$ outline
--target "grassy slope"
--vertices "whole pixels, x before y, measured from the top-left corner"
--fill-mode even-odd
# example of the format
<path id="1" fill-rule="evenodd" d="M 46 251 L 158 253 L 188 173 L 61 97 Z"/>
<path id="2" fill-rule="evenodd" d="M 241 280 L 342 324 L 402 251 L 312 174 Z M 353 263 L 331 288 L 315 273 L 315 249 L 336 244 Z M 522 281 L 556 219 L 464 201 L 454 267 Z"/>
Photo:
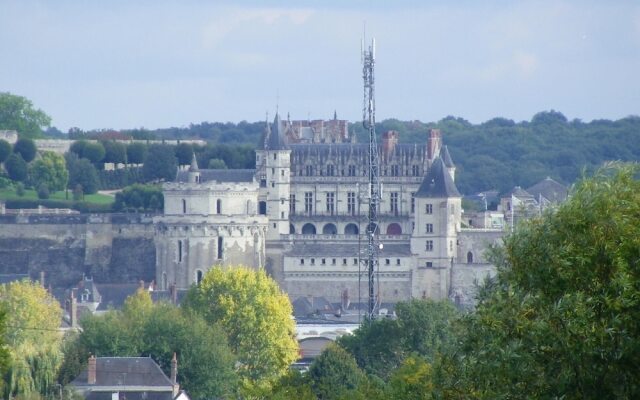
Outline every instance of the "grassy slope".
<path id="1" fill-rule="evenodd" d="M 14 189 L 8 189 L 0 189 L 0 201 L 5 200 L 10 200 L 31 199 L 38 200 L 37 193 L 33 190 L 26 189 L 23 198 L 17 195 Z M 115 197 L 100 194 L 84 195 L 84 201 L 95 204 L 108 204 L 113 203 Z M 49 199 L 65 201 L 65 191 L 58 191 L 50 195 Z M 71 190 L 69 192 L 69 203 L 73 203 Z"/>

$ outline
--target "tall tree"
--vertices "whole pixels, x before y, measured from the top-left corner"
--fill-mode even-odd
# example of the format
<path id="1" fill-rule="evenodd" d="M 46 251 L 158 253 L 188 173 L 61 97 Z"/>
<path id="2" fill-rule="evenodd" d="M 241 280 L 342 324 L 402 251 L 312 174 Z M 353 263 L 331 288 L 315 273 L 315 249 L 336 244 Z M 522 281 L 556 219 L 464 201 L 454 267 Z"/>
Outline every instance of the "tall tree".
<path id="1" fill-rule="evenodd" d="M 67 153 L 65 157 L 66 162 L 69 174 L 68 187 L 74 191 L 79 184 L 81 186 L 83 194 L 91 194 L 96 193 L 99 187 L 99 181 L 97 171 L 93 164 L 89 160 L 82 158 L 78 158 L 75 153 Z"/>
<path id="2" fill-rule="evenodd" d="M 177 163 L 173 148 L 171 146 L 163 145 L 151 145 L 148 149 L 148 154 L 143 166 L 143 175 L 147 181 L 163 180 L 167 181 L 171 181 L 175 179 L 177 168 Z"/>
<path id="3" fill-rule="evenodd" d="M 35 157 L 37 151 L 35 143 L 32 139 L 26 138 L 21 138 L 14 144 L 13 151 L 15 153 L 20 154 L 23 159 L 28 163 L 32 161 Z"/>
<path id="4" fill-rule="evenodd" d="M 28 175 L 28 168 L 27 164 L 19 154 L 13 153 L 7 159 L 4 164 L 4 166 L 8 174 L 10 179 L 17 182 L 22 182 L 26 180 Z"/>
<path id="5" fill-rule="evenodd" d="M 112 141 L 103 141 L 102 144 L 105 150 L 104 163 L 124 164 L 127 162 L 127 151 L 126 147 L 123 143 Z"/>
<path id="6" fill-rule="evenodd" d="M 22 137 L 35 138 L 42 136 L 42 129 L 49 126 L 51 122 L 51 118 L 42 111 L 34 108 L 32 102 L 24 97 L 15 95 L 5 92 L 0 92 L 0 129 L 7 130 L 16 130 Z"/>
<path id="7" fill-rule="evenodd" d="M 442 365 L 444 379 L 443 392 L 449 397 L 506 398 L 565 398 L 569 399 L 640 398 L 640 345 L 640 278 L 638 261 L 640 257 L 640 182 L 638 178 L 639 165 L 613 165 L 602 169 L 592 178 L 581 181 L 575 188 L 569 200 L 556 211 L 522 226 L 505 240 L 504 248 L 493 255 L 499 271 L 497 277 L 482 291 L 476 312 L 466 316 L 460 329 L 462 333 L 458 352 Z"/>
<path id="8" fill-rule="evenodd" d="M 175 148 L 175 154 L 179 165 L 189 165 L 191 162 L 194 149 L 192 145 L 188 143 L 179 143 Z"/>
<path id="9" fill-rule="evenodd" d="M 62 361 L 61 342 L 61 337 L 58 331 L 62 315 L 62 311 L 59 304 L 44 288 L 33 282 L 25 280 L 20 282 L 14 282 L 0 286 L 0 300 L 4 305 L 7 311 L 7 324 L 4 338 L 9 350 L 10 364 L 9 368 L 4 376 L 4 399 L 11 398 L 18 395 L 23 395 L 27 396 L 33 393 L 49 394 L 55 386 L 55 379 Z"/>
<path id="10" fill-rule="evenodd" d="M 106 153 L 104 146 L 99 142 L 89 142 L 84 145 L 82 152 L 82 158 L 85 158 L 95 165 L 103 161 Z"/>
<path id="11" fill-rule="evenodd" d="M 44 183 L 50 191 L 55 191 L 64 190 L 67 186 L 69 175 L 66 167 L 66 163 L 64 157 L 58 154 L 51 152 L 44 152 L 41 158 L 32 163 L 29 173 L 31 182 L 34 187 L 39 187 Z"/>
<path id="12" fill-rule="evenodd" d="M 264 271 L 256 271 L 243 267 L 231 267 L 227 268 L 214 268 L 207 272 L 199 285 L 192 288 L 184 302 L 184 307 L 202 316 L 211 323 L 219 323 L 228 337 L 231 347 L 237 355 L 240 363 L 239 372 L 249 390 L 260 384 L 268 384 L 284 374 L 298 355 L 298 346 L 295 338 L 294 323 L 291 317 L 293 309 L 288 298 L 279 288 L 276 282 L 266 275 Z"/>
<path id="13" fill-rule="evenodd" d="M 147 147 L 144 143 L 135 142 L 128 145 L 126 149 L 127 153 L 127 159 L 129 163 L 136 164 L 143 164 L 145 161 L 147 153 Z"/>
<path id="14" fill-rule="evenodd" d="M 314 361 L 310 367 L 308 372 L 313 392 L 319 399 L 328 400 L 333 399 L 362 398 L 361 393 L 368 383 L 366 375 L 359 368 L 353 356 L 337 345 L 329 345 Z"/>

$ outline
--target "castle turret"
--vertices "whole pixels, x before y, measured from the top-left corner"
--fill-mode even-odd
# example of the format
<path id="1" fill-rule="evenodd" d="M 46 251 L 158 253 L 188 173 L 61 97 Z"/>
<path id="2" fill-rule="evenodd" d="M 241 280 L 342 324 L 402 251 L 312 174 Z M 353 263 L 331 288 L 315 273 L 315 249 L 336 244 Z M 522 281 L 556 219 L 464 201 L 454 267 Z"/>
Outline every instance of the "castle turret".
<path id="1" fill-rule="evenodd" d="M 264 160 L 264 173 L 266 188 L 266 213 L 269 219 L 269 224 L 267 236 L 268 240 L 275 240 L 279 239 L 281 234 L 289 234 L 289 212 L 290 190 L 290 157 L 291 151 L 286 143 L 285 134 L 285 128 L 278 114 L 276 113 L 272 128 L 267 132 L 268 136 L 265 141 L 265 151 L 261 153 Z"/>
<path id="2" fill-rule="evenodd" d="M 416 206 L 414 219 L 415 223 L 414 231 L 411 238 L 411 252 L 417 255 L 417 266 L 416 277 L 422 276 L 413 283 L 413 297 L 447 298 L 449 283 L 449 270 L 456 254 L 457 238 L 461 222 L 461 196 L 442 159 L 438 157 L 433 162 L 429 171 L 415 195 Z"/>
<path id="3" fill-rule="evenodd" d="M 190 166 L 188 170 L 188 181 L 191 183 L 200 183 L 200 172 L 195 154 L 193 152 Z"/>

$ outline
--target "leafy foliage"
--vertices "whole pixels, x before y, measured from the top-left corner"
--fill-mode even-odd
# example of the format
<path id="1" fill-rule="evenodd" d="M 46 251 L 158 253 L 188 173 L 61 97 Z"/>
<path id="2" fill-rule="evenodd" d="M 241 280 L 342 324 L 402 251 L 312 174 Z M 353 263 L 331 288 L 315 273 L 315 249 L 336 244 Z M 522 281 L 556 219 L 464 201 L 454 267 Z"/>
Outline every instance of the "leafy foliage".
<path id="1" fill-rule="evenodd" d="M 10 398 L 17 395 L 27 396 L 33 393 L 48 394 L 55 386 L 55 379 L 62 361 L 61 338 L 57 330 L 62 316 L 62 311 L 58 303 L 46 290 L 35 283 L 26 280 L 19 282 L 14 282 L 0 286 L 0 300 L 4 306 L 7 313 L 7 323 L 4 338 L 9 350 L 10 365 L 4 376 L 4 398 Z"/>
<path id="2" fill-rule="evenodd" d="M 28 138 L 20 138 L 14 145 L 13 152 L 20 155 L 27 163 L 31 162 L 35 158 L 37 150 L 36 146 L 34 141 Z"/>
<path id="3" fill-rule="evenodd" d="M 179 143 L 175 148 L 175 155 L 177 159 L 178 165 L 189 165 L 191 162 L 194 150 L 193 146 L 188 143 Z"/>
<path id="4" fill-rule="evenodd" d="M 66 162 L 63 156 L 52 152 L 44 152 L 40 158 L 32 163 L 29 170 L 31 184 L 38 189 L 42 184 L 46 185 L 48 190 L 53 191 L 57 191 L 66 189 L 69 176 L 66 166 Z"/>
<path id="5" fill-rule="evenodd" d="M 313 362 L 308 372 L 313 392 L 318 398 L 322 400 L 352 398 L 358 394 L 358 389 L 364 388 L 368 384 L 366 375 L 360 370 L 354 358 L 350 354 L 340 347 L 335 345 L 330 345 Z"/>
<path id="6" fill-rule="evenodd" d="M 7 92 L 0 92 L 0 130 L 14 130 L 18 132 L 21 137 L 36 138 L 42 136 L 42 128 L 49 126 L 51 121 L 50 117 L 40 110 L 34 108 L 32 102 L 24 97 L 11 94 Z"/>
<path id="7" fill-rule="evenodd" d="M 136 184 L 125 188 L 122 192 L 117 193 L 114 205 L 115 211 L 130 210 L 150 211 L 153 212 L 162 211 L 164 203 L 164 201 L 161 187 L 154 185 L 140 185 Z"/>
<path id="8" fill-rule="evenodd" d="M 135 295 L 128 298 L 122 311 L 110 311 L 101 316 L 88 316 L 82 320 L 83 331 L 77 338 L 69 337 L 70 343 L 66 347 L 65 361 L 60 378 L 63 383 L 68 381 L 79 372 L 90 354 L 101 356 L 151 356 L 166 374 L 170 374 L 172 354 L 177 353 L 178 363 L 178 382 L 195 399 L 226 397 L 236 392 L 238 382 L 234 369 L 235 359 L 228 346 L 223 332 L 218 325 L 206 323 L 201 317 L 187 313 L 173 305 L 165 303 L 153 304 L 148 292 L 140 289 Z"/>
<path id="9" fill-rule="evenodd" d="M 26 180 L 28 175 L 28 169 L 27 164 L 24 160 L 19 154 L 13 153 L 7 159 L 4 164 L 4 167 L 10 179 L 17 182 L 22 182 Z"/>
<path id="10" fill-rule="evenodd" d="M 144 177 L 147 182 L 155 181 L 159 180 L 172 181 L 175 177 L 177 169 L 177 161 L 172 147 L 165 145 L 151 145 L 148 149 L 148 153 L 142 172 Z"/>
<path id="11" fill-rule="evenodd" d="M 441 362 L 443 392 L 455 397 L 498 398 L 528 397 L 533 398 L 637 398 L 640 394 L 640 371 L 635 367 L 640 361 L 640 277 L 638 266 L 640 255 L 640 183 L 637 179 L 638 166 L 611 165 L 599 171 L 594 178 L 582 180 L 576 187 L 569 201 L 560 207 L 557 212 L 523 225 L 505 241 L 505 247 L 493 256 L 500 270 L 496 278 L 483 289 L 477 310 L 462 320 L 459 352 Z"/>
<path id="12" fill-rule="evenodd" d="M 127 147 L 123 143 L 112 141 L 103 141 L 101 143 L 105 150 L 105 155 L 103 159 L 105 163 L 124 164 L 127 162 Z"/>
<path id="13" fill-rule="evenodd" d="M 135 142 L 130 144 L 126 147 L 127 159 L 128 162 L 134 164 L 142 164 L 146 160 L 147 152 L 147 147 L 144 143 Z"/>
<path id="14" fill-rule="evenodd" d="M 231 267 L 227 268 L 213 268 L 206 273 L 201 283 L 191 289 L 183 303 L 184 307 L 204 317 L 208 322 L 220 324 L 227 336 L 231 347 L 240 362 L 239 374 L 245 381 L 245 387 L 250 389 L 257 384 L 267 385 L 285 373 L 290 365 L 298 356 L 298 346 L 294 336 L 294 323 L 291 317 L 292 307 L 288 298 L 279 288 L 276 282 L 267 276 L 264 271 L 256 271 L 243 267 Z"/>
<path id="15" fill-rule="evenodd" d="M 97 171 L 93 164 L 87 158 L 80 158 L 74 153 L 68 152 L 65 157 L 66 162 L 69 173 L 68 187 L 75 189 L 79 185 L 80 185 L 84 194 L 91 194 L 96 193 L 99 187 L 99 183 Z"/>
<path id="16" fill-rule="evenodd" d="M 0 139 L 0 163 L 3 163 L 8 157 L 11 154 L 12 150 L 11 144 L 4 140 Z"/>

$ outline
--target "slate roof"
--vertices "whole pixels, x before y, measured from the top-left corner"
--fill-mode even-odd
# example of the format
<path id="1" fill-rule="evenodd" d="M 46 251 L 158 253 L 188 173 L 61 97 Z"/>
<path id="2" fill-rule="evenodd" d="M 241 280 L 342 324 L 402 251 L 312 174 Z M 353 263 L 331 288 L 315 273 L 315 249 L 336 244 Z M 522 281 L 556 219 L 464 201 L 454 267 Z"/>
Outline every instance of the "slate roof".
<path id="1" fill-rule="evenodd" d="M 563 201 L 567 199 L 568 193 L 568 188 L 549 177 L 530 187 L 526 191 L 537 199 L 541 196 L 550 201 L 558 203 Z"/>
<path id="2" fill-rule="evenodd" d="M 442 146 L 440 153 L 440 157 L 443 161 L 446 168 L 451 168 L 455 167 L 455 165 L 452 160 L 452 159 L 448 150 L 448 148 L 445 144 L 445 146 Z"/>
<path id="3" fill-rule="evenodd" d="M 529 192 L 523 189 L 519 186 L 515 186 L 514 188 L 502 196 L 502 198 L 505 198 L 513 196 L 519 199 L 530 199 L 534 198 Z"/>
<path id="4" fill-rule="evenodd" d="M 310 244 L 305 243 L 303 244 L 295 244 L 292 249 L 286 255 L 294 257 L 354 257 L 358 255 L 359 251 L 357 244 L 316 243 Z M 379 253 L 380 257 L 391 256 L 411 256 L 410 243 L 383 243 L 383 250 Z"/>
<path id="5" fill-rule="evenodd" d="M 195 172 L 199 171 L 199 169 L 196 158 L 195 153 L 192 153 L 192 158 L 191 163 L 189 168 L 189 172 Z"/>
<path id="6" fill-rule="evenodd" d="M 312 297 L 313 303 L 306 297 L 299 297 L 292 302 L 294 316 L 306 316 L 314 313 L 318 310 L 329 311 L 334 311 L 333 305 L 327 300 L 323 297 Z"/>
<path id="7" fill-rule="evenodd" d="M 128 386 L 161 386 L 166 387 L 172 385 L 171 381 L 163 372 L 153 359 L 146 357 L 98 357 L 96 360 L 96 383 L 93 385 L 88 385 L 87 380 L 88 373 L 86 368 L 70 383 L 75 386 Z"/>
<path id="8" fill-rule="evenodd" d="M 277 150 L 286 149 L 287 145 L 284 137 L 285 133 L 283 124 L 278 113 L 276 113 L 275 118 L 273 124 L 273 128 L 267 130 L 267 137 L 265 143 L 265 150 Z"/>
<path id="9" fill-rule="evenodd" d="M 204 169 L 200 171 L 200 182 L 216 181 L 222 183 L 247 182 L 254 182 L 255 169 Z M 176 179 L 177 182 L 188 182 L 188 171 L 178 171 Z"/>
<path id="10" fill-rule="evenodd" d="M 415 197 L 424 198 L 438 198 L 461 197 L 461 196 L 455 184 L 446 168 L 442 159 L 438 156 L 434 161 L 429 171 L 415 195 Z"/>
<path id="11" fill-rule="evenodd" d="M 94 284 L 100 296 L 100 303 L 98 307 L 98 311 L 107 310 L 110 308 L 121 309 L 127 297 L 133 295 L 140 286 L 137 284 Z"/>

